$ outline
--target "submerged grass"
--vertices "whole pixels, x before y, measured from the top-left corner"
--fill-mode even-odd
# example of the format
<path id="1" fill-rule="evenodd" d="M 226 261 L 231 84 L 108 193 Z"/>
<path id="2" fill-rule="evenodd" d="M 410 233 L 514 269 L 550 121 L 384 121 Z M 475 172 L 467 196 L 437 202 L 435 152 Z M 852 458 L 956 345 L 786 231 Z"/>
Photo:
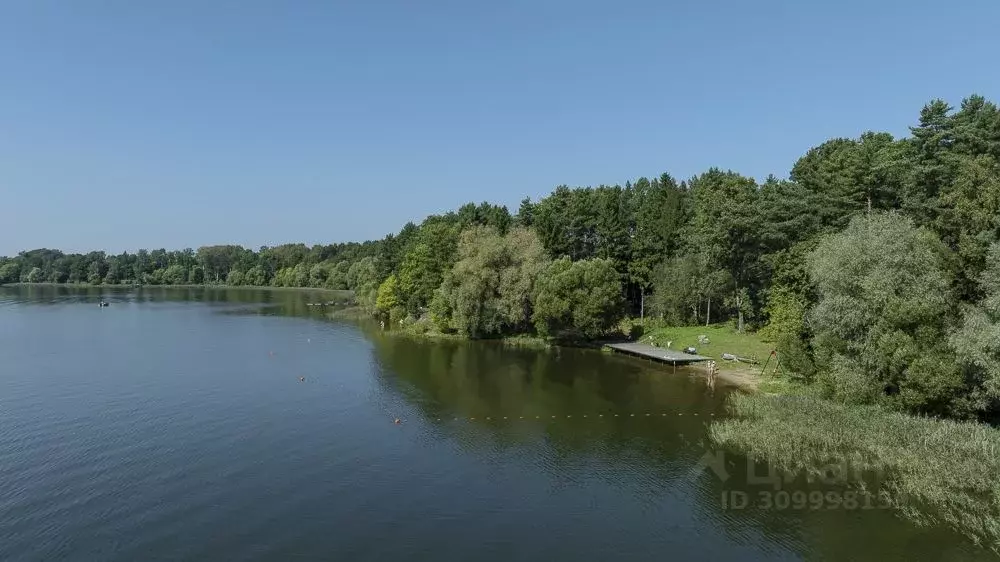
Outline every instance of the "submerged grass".
<path id="1" fill-rule="evenodd" d="M 881 492 L 903 516 L 919 524 L 942 524 L 952 528 L 979 544 L 1000 553 L 1000 430 L 983 424 L 916 417 L 875 407 L 850 406 L 803 396 L 781 396 L 737 393 L 730 397 L 730 405 L 734 418 L 714 423 L 710 429 L 711 439 L 719 445 L 736 450 L 781 470 L 819 474 L 831 459 L 849 459 L 854 467 L 880 474 L 882 482 Z"/>
<path id="2" fill-rule="evenodd" d="M 355 320 L 370 319 L 370 317 L 360 306 L 347 306 L 340 308 L 336 308 L 328 312 L 327 316 L 332 319 L 339 320 Z"/>

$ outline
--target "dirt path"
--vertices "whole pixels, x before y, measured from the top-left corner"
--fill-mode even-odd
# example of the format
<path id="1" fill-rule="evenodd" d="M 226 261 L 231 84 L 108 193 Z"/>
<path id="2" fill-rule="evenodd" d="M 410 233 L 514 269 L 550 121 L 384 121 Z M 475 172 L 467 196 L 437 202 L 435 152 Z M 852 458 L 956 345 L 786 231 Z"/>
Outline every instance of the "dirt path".
<path id="1" fill-rule="evenodd" d="M 718 371 L 718 379 L 727 385 L 734 386 L 750 391 L 757 391 L 761 380 L 759 368 L 749 364 L 741 363 L 717 362 Z M 706 362 L 699 365 L 694 369 L 706 377 L 709 377 L 709 363 Z"/>

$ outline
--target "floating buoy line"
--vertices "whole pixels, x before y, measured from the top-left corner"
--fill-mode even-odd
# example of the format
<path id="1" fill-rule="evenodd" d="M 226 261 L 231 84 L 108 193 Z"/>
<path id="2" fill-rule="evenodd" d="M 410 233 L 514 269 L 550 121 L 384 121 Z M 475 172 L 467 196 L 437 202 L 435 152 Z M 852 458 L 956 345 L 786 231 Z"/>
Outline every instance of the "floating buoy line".
<path id="1" fill-rule="evenodd" d="M 428 418 L 434 421 L 441 422 L 486 421 L 506 421 L 510 422 L 529 421 L 550 421 L 554 420 L 583 418 L 592 419 L 600 419 L 648 417 L 653 418 L 683 417 L 683 416 L 708 418 L 716 416 L 714 412 L 705 413 L 695 412 L 647 412 L 638 414 L 634 413 L 623 414 L 617 413 L 605 413 L 576 415 L 569 414 L 563 415 L 493 416 L 439 416 Z M 394 416 L 393 423 L 397 425 L 401 424 L 400 418 Z"/>

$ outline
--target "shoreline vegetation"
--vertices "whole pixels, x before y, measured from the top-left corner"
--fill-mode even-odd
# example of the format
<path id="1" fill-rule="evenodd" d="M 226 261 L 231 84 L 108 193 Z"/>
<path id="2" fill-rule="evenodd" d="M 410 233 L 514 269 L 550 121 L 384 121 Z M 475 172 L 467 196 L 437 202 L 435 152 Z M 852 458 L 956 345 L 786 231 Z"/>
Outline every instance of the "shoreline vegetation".
<path id="1" fill-rule="evenodd" d="M 890 505 L 900 516 L 920 525 L 940 525 L 950 528 L 979 545 L 995 552 L 1000 552 L 1000 488 L 996 483 L 996 475 L 1000 473 L 1000 431 L 981 423 L 914 416 L 877 406 L 846 405 L 811 397 L 737 393 L 731 396 L 729 405 L 734 417 L 714 422 L 710 428 L 710 437 L 717 445 L 740 452 L 786 474 L 804 474 L 811 479 L 833 478 L 876 498 L 880 505 Z"/>
<path id="2" fill-rule="evenodd" d="M 690 345 L 713 356 L 722 373 L 760 391 L 732 396 L 732 418 L 713 425 L 715 443 L 773 463 L 807 469 L 829 456 L 857 458 L 888 475 L 897 491 L 916 501 L 901 511 L 913 521 L 947 524 L 989 549 L 1000 550 L 1000 489 L 984 481 L 997 473 L 1000 412 L 1000 108 L 980 96 L 969 96 L 956 108 L 939 99 L 925 104 L 906 138 L 879 131 L 821 142 L 793 163 L 787 180 L 771 176 L 762 181 L 716 167 L 681 182 L 668 174 L 612 185 L 572 188 L 563 185 L 539 200 L 524 199 L 515 213 L 500 205 L 469 203 L 454 211 L 428 217 L 380 240 L 324 245 L 287 244 L 253 250 L 230 244 L 195 249 L 73 254 L 42 248 L 0 258 L 0 282 L 244 286 L 352 290 L 356 307 L 335 314 L 373 319 L 404 335 L 553 344 L 581 344 L 616 337 L 681 349 Z M 746 361 L 720 361 L 722 352 Z"/>
<path id="3" fill-rule="evenodd" d="M 336 294 L 353 299 L 353 292 L 348 290 L 312 287 L 289 287 L 257 286 L 247 285 L 233 286 L 222 284 L 177 284 L 137 285 L 124 283 L 114 284 L 93 284 L 84 282 L 78 283 L 35 282 L 0 283 L 0 287 L 30 287 L 34 286 L 45 287 L 58 287 L 116 289 L 151 288 L 166 289 L 211 289 L 234 290 L 258 290 L 323 293 Z"/>

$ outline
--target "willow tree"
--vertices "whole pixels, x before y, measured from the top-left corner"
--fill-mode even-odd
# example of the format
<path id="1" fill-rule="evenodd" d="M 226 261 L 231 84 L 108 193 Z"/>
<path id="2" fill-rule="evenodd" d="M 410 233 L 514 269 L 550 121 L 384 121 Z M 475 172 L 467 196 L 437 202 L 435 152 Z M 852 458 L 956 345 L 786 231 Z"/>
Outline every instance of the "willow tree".
<path id="1" fill-rule="evenodd" d="M 623 303 L 618 275 L 612 260 L 598 258 L 586 260 L 571 261 L 567 256 L 554 261 L 541 273 L 535 286 L 533 322 L 541 335 L 564 339 L 593 339 L 599 337 L 612 327 L 621 316 Z"/>
<path id="2" fill-rule="evenodd" d="M 1000 400 L 1000 244 L 993 244 L 989 251 L 985 270 L 979 279 L 985 295 L 981 302 L 964 306 L 962 324 L 950 338 L 950 343 L 955 350 L 963 367 L 980 392 L 973 393 L 972 398 L 979 409 L 998 408 Z"/>
<path id="3" fill-rule="evenodd" d="M 462 233 L 458 246 L 458 260 L 446 275 L 431 305 L 432 318 L 439 327 L 476 338 L 495 336 L 507 333 L 525 331 L 530 328 L 531 301 L 535 280 L 548 261 L 543 247 L 534 232 L 519 227 L 512 229 L 505 237 L 491 226 L 475 226 Z"/>
<path id="4" fill-rule="evenodd" d="M 875 214 L 854 218 L 844 231 L 824 238 L 810 257 L 809 270 L 819 296 L 818 302 L 809 316 L 815 335 L 814 344 L 817 360 L 828 375 L 826 380 L 834 396 L 849 402 L 869 403 L 884 402 L 899 408 L 919 412 L 949 414 L 962 407 L 953 400 L 962 393 L 963 380 L 947 340 L 953 307 L 950 285 L 951 279 L 946 266 L 948 251 L 932 232 L 914 226 L 911 220 L 897 214 Z"/>

